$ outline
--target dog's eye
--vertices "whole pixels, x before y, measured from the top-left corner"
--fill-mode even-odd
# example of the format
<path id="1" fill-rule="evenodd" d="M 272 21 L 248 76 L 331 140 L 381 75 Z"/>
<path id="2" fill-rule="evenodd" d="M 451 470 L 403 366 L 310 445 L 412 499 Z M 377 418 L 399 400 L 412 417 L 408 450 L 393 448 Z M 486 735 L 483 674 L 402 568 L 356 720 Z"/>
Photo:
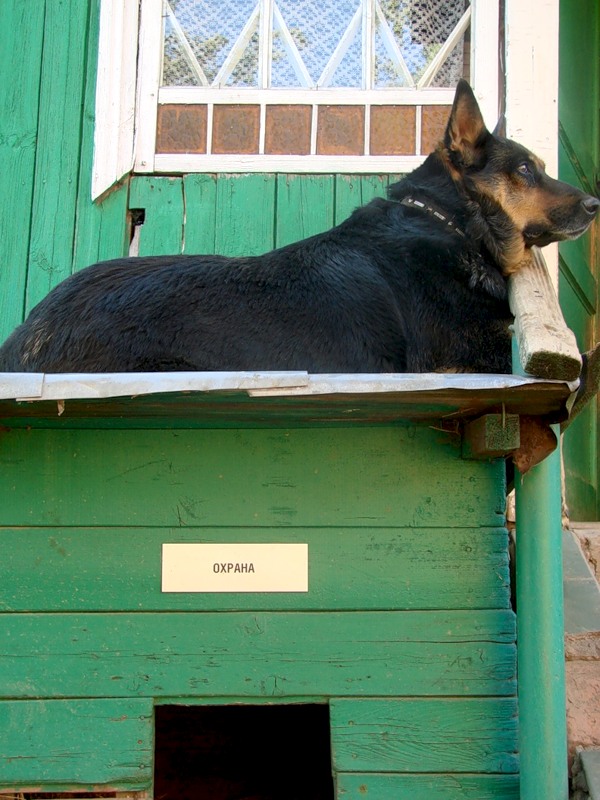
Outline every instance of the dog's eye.
<path id="1" fill-rule="evenodd" d="M 517 172 L 521 175 L 528 177 L 533 177 L 533 171 L 530 166 L 527 162 L 524 162 L 517 167 Z"/>

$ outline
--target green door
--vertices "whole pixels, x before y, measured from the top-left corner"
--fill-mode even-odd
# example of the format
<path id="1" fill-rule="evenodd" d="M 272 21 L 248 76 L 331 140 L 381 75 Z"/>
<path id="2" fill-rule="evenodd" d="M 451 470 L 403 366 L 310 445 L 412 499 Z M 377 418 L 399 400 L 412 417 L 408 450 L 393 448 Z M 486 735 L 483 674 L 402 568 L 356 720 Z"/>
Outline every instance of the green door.
<path id="1" fill-rule="evenodd" d="M 560 61 L 559 106 L 560 131 L 559 172 L 562 179 L 579 186 L 591 194 L 596 194 L 599 171 L 600 138 L 599 129 L 600 101 L 600 6 L 597 0 L 560 0 Z M 585 238 L 560 245 L 560 299 L 567 322 L 576 334 L 581 350 L 587 350 L 598 341 L 599 326 L 598 321 L 599 227 L 597 222 Z M 577 419 L 564 437 L 567 498 L 572 520 L 592 520 L 600 517 L 598 477 L 598 405 L 595 400 Z"/>

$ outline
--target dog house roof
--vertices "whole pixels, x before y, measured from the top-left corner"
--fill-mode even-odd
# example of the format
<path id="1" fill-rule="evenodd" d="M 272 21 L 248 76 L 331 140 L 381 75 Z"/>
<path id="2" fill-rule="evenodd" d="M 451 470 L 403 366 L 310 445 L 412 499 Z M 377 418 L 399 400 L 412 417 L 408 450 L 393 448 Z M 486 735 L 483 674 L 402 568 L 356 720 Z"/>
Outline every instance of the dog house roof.
<path id="1" fill-rule="evenodd" d="M 0 373 L 0 423 L 14 425 L 32 424 L 33 420 L 55 421 L 63 425 L 77 419 L 114 420 L 142 420 L 176 419 L 200 425 L 240 423 L 265 425 L 378 423 L 387 424 L 408 420 L 448 420 L 467 419 L 491 411 L 547 417 L 548 421 L 559 421 L 567 416 L 568 402 L 579 383 L 536 379 L 515 375 L 465 374 L 309 374 L 305 372 L 175 372 L 169 373 L 71 374 Z"/>

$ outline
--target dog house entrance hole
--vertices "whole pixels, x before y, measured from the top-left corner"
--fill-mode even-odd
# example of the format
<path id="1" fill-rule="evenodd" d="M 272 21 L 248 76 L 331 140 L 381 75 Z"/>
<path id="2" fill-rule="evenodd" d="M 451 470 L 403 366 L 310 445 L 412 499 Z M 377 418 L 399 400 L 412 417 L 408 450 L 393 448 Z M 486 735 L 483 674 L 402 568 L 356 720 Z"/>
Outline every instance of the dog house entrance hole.
<path id="1" fill-rule="evenodd" d="M 333 800 L 334 796 L 331 762 L 329 708 L 326 704 L 262 705 L 157 706 L 155 720 L 155 762 L 154 797 L 163 800 L 297 800 Z"/>

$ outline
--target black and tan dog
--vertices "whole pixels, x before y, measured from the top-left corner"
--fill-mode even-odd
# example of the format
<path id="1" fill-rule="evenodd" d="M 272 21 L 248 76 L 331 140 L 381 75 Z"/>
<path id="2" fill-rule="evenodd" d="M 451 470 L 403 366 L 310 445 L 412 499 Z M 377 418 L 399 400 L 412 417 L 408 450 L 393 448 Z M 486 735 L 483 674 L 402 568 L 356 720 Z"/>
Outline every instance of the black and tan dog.
<path id="1" fill-rule="evenodd" d="M 94 265 L 65 280 L 42 301 L 0 349 L 0 371 L 99 372 L 186 370 L 299 370 L 348 373 L 444 371 L 511 372 L 508 325 L 512 322 L 507 302 L 507 276 L 518 267 L 526 248 L 579 236 L 587 229 L 600 207 L 599 200 L 547 176 L 540 160 L 522 146 L 487 131 L 470 85 L 459 82 L 444 140 L 419 169 L 389 189 L 389 199 L 375 199 L 332 230 L 258 257 L 180 256 L 121 259 Z"/>

